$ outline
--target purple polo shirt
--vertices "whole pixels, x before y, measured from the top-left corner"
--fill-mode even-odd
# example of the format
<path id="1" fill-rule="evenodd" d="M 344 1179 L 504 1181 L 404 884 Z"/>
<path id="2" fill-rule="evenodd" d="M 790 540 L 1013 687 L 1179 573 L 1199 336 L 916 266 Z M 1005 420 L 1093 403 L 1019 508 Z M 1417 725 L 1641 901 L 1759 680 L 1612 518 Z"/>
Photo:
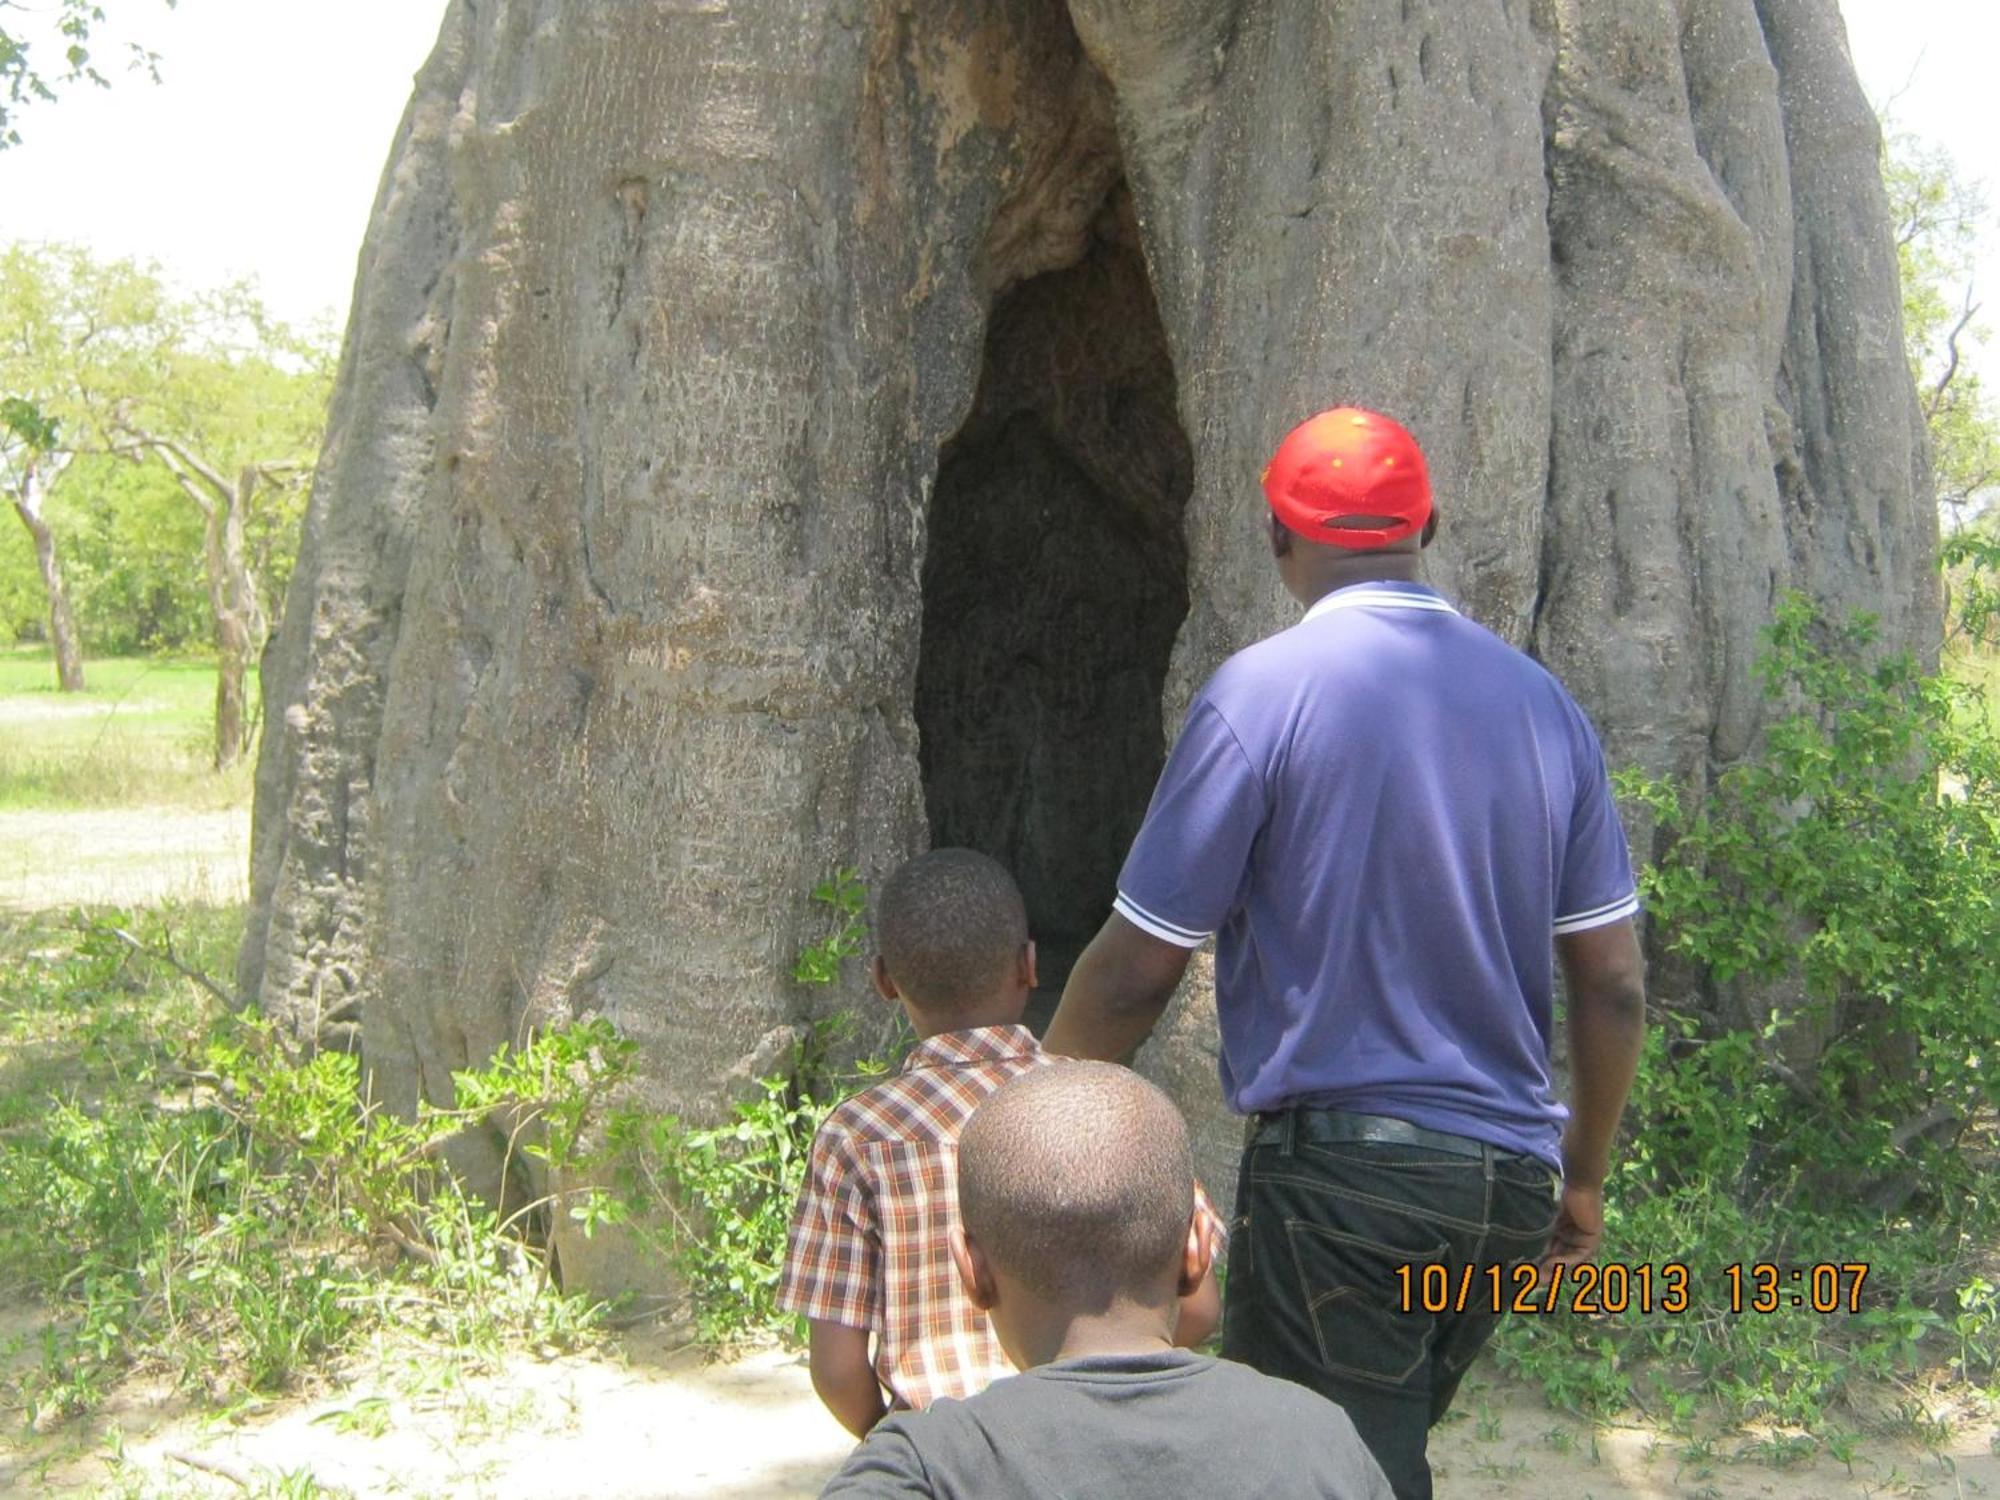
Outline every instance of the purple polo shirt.
<path id="1" fill-rule="evenodd" d="M 1317 602 L 1300 623 L 1231 657 L 1196 696 L 1120 877 L 1116 910 L 1153 936 L 1190 948 L 1214 934 L 1224 1097 L 1242 1114 L 1305 1103 L 1394 1117 L 1535 1155 L 1557 1166 L 1565 1107 L 1556 1097 L 1549 1064 L 1555 935 L 1628 919 L 1640 905 L 1600 746 L 1587 717 L 1551 674 L 1420 584 L 1373 582 L 1340 589 Z"/>

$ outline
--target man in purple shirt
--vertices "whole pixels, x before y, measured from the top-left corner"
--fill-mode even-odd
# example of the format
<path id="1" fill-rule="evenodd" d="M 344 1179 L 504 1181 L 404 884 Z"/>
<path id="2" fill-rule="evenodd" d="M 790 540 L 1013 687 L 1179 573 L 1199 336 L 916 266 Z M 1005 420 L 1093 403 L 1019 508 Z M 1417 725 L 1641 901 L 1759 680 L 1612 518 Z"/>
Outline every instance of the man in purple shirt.
<path id="1" fill-rule="evenodd" d="M 1378 414 L 1346 407 L 1311 418 L 1285 438 L 1264 477 L 1276 567 L 1305 619 L 1228 660 L 1196 696 L 1122 873 L 1114 912 L 1075 966 L 1044 1044 L 1050 1052 L 1098 1059 L 1127 1056 L 1155 1026 L 1194 949 L 1213 935 L 1223 1091 L 1233 1109 L 1253 1117 L 1242 1167 L 1225 1307 L 1224 1354 L 1310 1386 L 1345 1406 L 1403 1500 L 1431 1494 L 1426 1438 L 1494 1324 L 1495 1289 L 1513 1296 L 1512 1266 L 1586 1261 L 1600 1240 L 1607 1159 L 1644 1035 L 1643 965 L 1633 922 L 1639 903 L 1599 744 L 1589 721 L 1552 675 L 1418 582 L 1419 554 L 1437 528 L 1423 455 L 1409 432 Z M 1556 959 L 1564 975 L 1574 1108 L 1556 1098 L 1549 1055 Z M 1446 1312 L 1423 1311 L 1425 1285 L 1449 1287 Z"/>

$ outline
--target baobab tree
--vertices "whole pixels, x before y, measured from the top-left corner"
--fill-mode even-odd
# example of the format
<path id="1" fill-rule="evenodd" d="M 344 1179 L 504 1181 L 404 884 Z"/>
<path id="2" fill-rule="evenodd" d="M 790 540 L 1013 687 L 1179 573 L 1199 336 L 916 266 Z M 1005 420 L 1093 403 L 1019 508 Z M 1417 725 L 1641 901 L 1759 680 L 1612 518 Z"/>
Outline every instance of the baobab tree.
<path id="1" fill-rule="evenodd" d="M 1228 652 L 1290 620 L 1258 524 L 1255 477 L 1279 436 L 1307 412 L 1345 400 L 1397 413 L 1431 452 L 1445 523 L 1431 575 L 1478 619 L 1541 655 L 1592 709 L 1615 760 L 1694 780 L 1747 752 L 1763 712 L 1749 666 L 1780 589 L 1878 613 L 1891 644 L 1935 649 L 1935 518 L 1916 395 L 1901 353 L 1896 267 L 1874 118 L 1856 82 L 1834 0 L 1450 6 L 1353 0 L 948 0 L 913 7 L 785 0 L 531 8 L 454 0 L 396 139 L 375 208 L 296 578 L 270 653 L 242 990 L 299 1033 L 356 1017 L 376 1097 L 406 1110 L 523 1029 L 594 1011 L 638 1039 L 657 1104 L 707 1113 L 773 1033 L 860 992 L 817 998 L 788 977 L 814 882 L 837 865 L 874 877 L 927 841 L 976 843 L 1020 871 L 1051 987 L 1112 899 L 1111 877 L 1187 697 Z M 1149 1065 L 1204 1120 L 1205 1170 L 1226 1179 L 1234 1130 L 1212 1107 L 1214 1029 L 1197 979 Z M 613 1282 L 622 1269 L 580 1239 L 560 1238 L 569 1275 Z M 506 1140 L 466 1140 L 462 1164 L 498 1193 Z"/>

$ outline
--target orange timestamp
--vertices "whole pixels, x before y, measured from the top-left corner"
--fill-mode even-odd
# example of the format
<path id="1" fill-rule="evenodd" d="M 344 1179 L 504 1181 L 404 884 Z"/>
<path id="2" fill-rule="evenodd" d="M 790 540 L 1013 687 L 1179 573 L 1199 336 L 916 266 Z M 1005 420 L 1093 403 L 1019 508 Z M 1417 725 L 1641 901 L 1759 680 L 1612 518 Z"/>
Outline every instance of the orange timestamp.
<path id="1" fill-rule="evenodd" d="M 1609 1261 L 1543 1267 L 1535 1263 L 1479 1265 L 1399 1264 L 1394 1269 L 1397 1306 L 1402 1312 L 1438 1314 L 1472 1312 L 1546 1314 L 1566 1311 L 1589 1316 L 1687 1312 L 1697 1303 L 1695 1279 L 1686 1263 L 1637 1264 Z M 1807 1309 L 1823 1314 L 1857 1311 L 1869 1264 L 1858 1262 L 1784 1266 L 1763 1262 L 1728 1265 L 1722 1269 L 1721 1307 L 1732 1314 L 1776 1312 L 1782 1308 Z"/>

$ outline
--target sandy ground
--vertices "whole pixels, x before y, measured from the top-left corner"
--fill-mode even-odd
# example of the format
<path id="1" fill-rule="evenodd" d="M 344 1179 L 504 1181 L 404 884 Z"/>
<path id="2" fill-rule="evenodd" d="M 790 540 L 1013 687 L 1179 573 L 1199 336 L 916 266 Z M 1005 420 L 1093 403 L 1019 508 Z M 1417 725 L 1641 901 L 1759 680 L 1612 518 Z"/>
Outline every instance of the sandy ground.
<path id="1" fill-rule="evenodd" d="M 36 1440 L 30 1450 L 0 1442 L 0 1493 L 72 1495 L 102 1492 L 187 1497 L 266 1492 L 283 1479 L 307 1474 L 325 1490 L 356 1495 L 693 1500 L 782 1500 L 814 1496 L 851 1445 L 814 1397 L 800 1356 L 774 1350 L 719 1364 L 644 1332 L 605 1355 L 544 1360 L 519 1357 L 485 1375 L 463 1381 L 405 1357 L 356 1362 L 343 1388 L 312 1399 L 291 1399 L 227 1421 L 192 1419 L 169 1392 L 127 1391 L 90 1429 Z M 2000 1496 L 1992 1421 L 1960 1410 L 1950 1441 L 1935 1451 L 1881 1439 L 1861 1443 L 1851 1469 L 1824 1451 L 1802 1446 L 1777 1467 L 1767 1434 L 1729 1434 L 1694 1443 L 1637 1425 L 1588 1423 L 1551 1411 L 1531 1390 L 1476 1377 L 1432 1445 L 1441 1500 L 1489 1496 L 1560 1500 L 1629 1496 L 1650 1500 L 1810 1500 L 1819 1496 Z"/>
<path id="2" fill-rule="evenodd" d="M 160 808 L 95 811 L 0 811 L 0 909 L 19 911 L 65 907 L 74 904 L 149 905 L 172 899 L 218 904 L 242 902 L 246 896 L 250 817 L 247 808 L 211 812 Z"/>

